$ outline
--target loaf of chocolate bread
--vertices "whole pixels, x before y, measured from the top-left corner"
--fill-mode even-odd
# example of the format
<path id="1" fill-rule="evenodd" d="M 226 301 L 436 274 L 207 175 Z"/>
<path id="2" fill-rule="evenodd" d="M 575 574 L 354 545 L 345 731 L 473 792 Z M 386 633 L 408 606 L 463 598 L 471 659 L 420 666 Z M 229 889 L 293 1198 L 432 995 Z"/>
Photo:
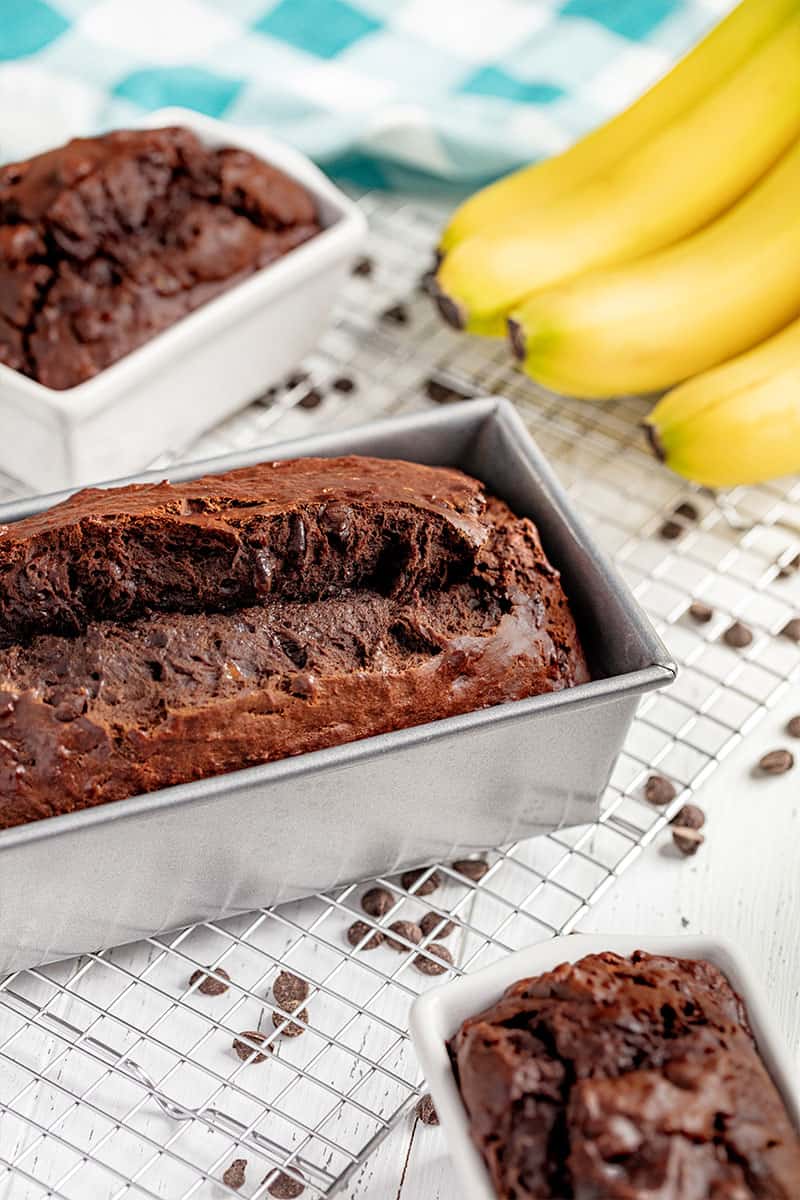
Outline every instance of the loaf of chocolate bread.
<path id="1" fill-rule="evenodd" d="M 535 528 L 460 472 L 393 461 L 345 458 L 271 463 L 193 482 L 85 491 L 51 510 L 0 530 L 0 625 L 6 644 L 0 651 L 0 828 L 578 683 L 589 673 L 558 573 L 546 560 Z"/>
<path id="2" fill-rule="evenodd" d="M 52 151 L 0 168 L 0 360 L 50 388 L 65 389 L 83 382 L 204 303 L 314 235 L 320 229 L 314 203 L 304 187 L 242 149 L 207 149 L 189 129 L 168 128 L 156 130 L 116 131 L 100 137 L 76 139 Z"/>
<path id="3" fill-rule="evenodd" d="M 800 1195 L 800 1138 L 758 1053 L 742 1002 L 720 971 L 710 963 L 635 952 L 629 959 L 610 953 L 593 955 L 511 986 L 493 1007 L 465 1021 L 449 1047 L 474 1139 L 490 1171 L 499 1200 L 793 1200 Z"/>

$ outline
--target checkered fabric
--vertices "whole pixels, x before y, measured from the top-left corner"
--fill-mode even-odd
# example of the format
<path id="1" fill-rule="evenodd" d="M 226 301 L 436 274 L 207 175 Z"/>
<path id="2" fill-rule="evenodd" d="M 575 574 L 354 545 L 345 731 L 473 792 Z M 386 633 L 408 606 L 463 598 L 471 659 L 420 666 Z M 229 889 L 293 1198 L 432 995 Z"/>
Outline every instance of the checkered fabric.
<path id="1" fill-rule="evenodd" d="M 242 124 L 266 126 L 333 170 L 367 172 L 369 184 L 395 184 L 405 170 L 469 184 L 558 149 L 623 106 L 661 74 L 732 5 L 733 0 L 8 0 L 0 6 L 0 155 L 5 161 L 57 143 L 69 135 L 122 125 L 143 111 L 177 103 Z"/>

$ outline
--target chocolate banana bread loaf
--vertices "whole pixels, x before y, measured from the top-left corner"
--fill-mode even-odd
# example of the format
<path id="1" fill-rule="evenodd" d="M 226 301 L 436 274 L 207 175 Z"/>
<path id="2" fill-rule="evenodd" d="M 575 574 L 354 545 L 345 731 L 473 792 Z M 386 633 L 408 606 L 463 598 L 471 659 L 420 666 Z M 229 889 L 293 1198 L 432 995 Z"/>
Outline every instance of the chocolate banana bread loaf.
<path id="1" fill-rule="evenodd" d="M 115 132 L 99 137 L 74 140 L 59 148 L 0 168 L 0 361 L 51 388 L 65 389 L 85 381 L 191 311 L 314 235 L 320 229 L 314 203 L 304 188 L 277 169 L 241 149 L 208 149 L 186 128 Z"/>
<path id="2" fill-rule="evenodd" d="M 656 956 L 639 951 L 627 959 L 611 953 L 592 955 L 513 985 L 492 1008 L 465 1021 L 449 1047 L 475 1142 L 487 1164 L 500 1200 L 795 1200 L 800 1194 L 800 1138 L 756 1049 L 744 1005 L 720 971 L 708 962 Z"/>
<path id="3" fill-rule="evenodd" d="M 50 510 L 0 530 L 0 823 L 3 827 L 579 683 L 589 674 L 558 573 L 546 560 L 535 528 L 458 471 L 363 457 L 271 463 L 191 482 L 84 491 Z"/>

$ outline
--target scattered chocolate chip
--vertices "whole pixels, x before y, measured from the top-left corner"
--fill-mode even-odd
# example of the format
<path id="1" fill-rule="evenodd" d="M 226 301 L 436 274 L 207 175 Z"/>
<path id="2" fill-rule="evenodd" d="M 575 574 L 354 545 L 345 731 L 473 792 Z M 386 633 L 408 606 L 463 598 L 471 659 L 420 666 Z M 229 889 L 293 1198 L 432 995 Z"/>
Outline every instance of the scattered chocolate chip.
<path id="1" fill-rule="evenodd" d="M 308 410 L 317 408 L 322 402 L 324 397 L 320 391 L 316 388 L 311 388 L 302 396 L 298 402 L 298 407 Z"/>
<path id="2" fill-rule="evenodd" d="M 786 730 L 789 735 L 795 738 L 800 738 L 800 715 L 791 718 L 787 724 Z"/>
<path id="3" fill-rule="evenodd" d="M 734 648 L 744 648 L 751 644 L 753 640 L 753 634 L 749 627 L 736 620 L 723 634 L 723 640 L 730 646 Z"/>
<path id="4" fill-rule="evenodd" d="M 682 806 L 678 813 L 672 819 L 671 824 L 675 826 L 681 826 L 693 829 L 699 829 L 704 826 L 706 818 L 703 810 L 698 806 L 690 803 Z"/>
<path id="5" fill-rule="evenodd" d="M 680 537 L 684 531 L 684 526 L 680 523 L 672 519 L 668 519 L 662 525 L 659 530 L 659 536 L 665 540 L 674 540 Z"/>
<path id="6" fill-rule="evenodd" d="M 467 859 L 453 862 L 451 865 L 452 870 L 475 883 L 479 882 L 486 874 L 489 869 L 488 863 L 482 859 Z"/>
<path id="7" fill-rule="evenodd" d="M 800 617 L 796 617 L 789 620 L 781 630 L 781 635 L 800 644 Z"/>
<path id="8" fill-rule="evenodd" d="M 357 386 L 355 381 L 351 376 L 341 375 L 333 379 L 331 383 L 333 390 L 342 394 L 349 394 L 355 391 Z"/>
<path id="9" fill-rule="evenodd" d="M 647 779 L 644 789 L 644 796 L 648 803 L 657 806 L 664 806 L 670 803 L 677 794 L 676 788 L 672 782 L 661 775 L 653 774 Z"/>
<path id="10" fill-rule="evenodd" d="M 705 624 L 711 621 L 715 612 L 712 607 L 705 603 L 700 601 L 693 601 L 689 607 L 688 612 L 691 618 L 696 622 Z"/>
<path id="11" fill-rule="evenodd" d="M 423 1124 L 430 1125 L 439 1125 L 439 1119 L 430 1094 L 424 1094 L 418 1101 L 415 1107 L 415 1113 L 418 1118 Z"/>
<path id="12" fill-rule="evenodd" d="M 306 981 L 287 971 L 281 971 L 272 984 L 272 993 L 277 1004 L 287 1012 L 292 1012 L 303 1004 L 308 997 L 310 988 Z"/>
<path id="13" fill-rule="evenodd" d="M 473 393 L 465 392 L 452 385 L 448 385 L 434 378 L 428 378 L 424 384 L 424 390 L 427 397 L 432 401 L 439 404 L 446 404 L 464 401 Z"/>
<path id="14" fill-rule="evenodd" d="M 440 938 L 445 938 L 450 936 L 456 927 L 455 923 L 446 919 L 439 914 L 431 911 L 425 914 L 420 922 L 419 926 L 422 933 L 426 937 L 433 934 Z"/>
<path id="15" fill-rule="evenodd" d="M 452 956 L 447 948 L 437 943 L 430 943 L 427 948 L 427 953 L 443 961 L 439 962 L 432 961 L 423 954 L 418 954 L 414 959 L 414 964 L 417 970 L 426 975 L 440 975 L 447 971 L 448 965 L 452 965 L 453 961 Z"/>
<path id="16" fill-rule="evenodd" d="M 263 1062 L 269 1054 L 273 1053 L 274 1048 L 271 1043 L 266 1045 L 267 1034 L 259 1031 L 244 1031 L 232 1044 L 233 1049 L 241 1060 L 253 1065 Z M 265 1046 L 263 1052 L 258 1051 L 241 1039 L 246 1039 L 254 1043 Z"/>
<path id="17" fill-rule="evenodd" d="M 434 870 L 414 892 L 416 896 L 425 896 L 430 894 L 441 885 L 441 877 L 439 872 Z M 412 890 L 419 879 L 427 873 L 427 868 L 419 869 L 405 872 L 401 878 L 402 887 L 408 891 Z"/>
<path id="18" fill-rule="evenodd" d="M 284 385 L 287 390 L 290 390 L 295 388 L 309 379 L 309 373 L 303 370 L 298 370 L 287 376 Z"/>
<path id="19" fill-rule="evenodd" d="M 699 512 L 695 505 L 688 501 L 683 501 L 677 505 L 674 511 L 674 515 L 690 521 L 697 521 L 699 517 Z"/>
<path id="20" fill-rule="evenodd" d="M 758 767 L 764 774 L 777 775 L 784 774 L 794 766 L 794 756 L 788 749 L 777 749 L 767 753 L 760 758 L 758 763 Z"/>
<path id="21" fill-rule="evenodd" d="M 363 951 L 369 951 L 379 947 L 384 940 L 385 935 L 382 930 L 374 929 L 365 922 L 360 920 L 355 922 L 348 928 L 346 936 L 351 946 L 357 946 L 368 933 L 373 934 L 359 949 Z"/>
<path id="22" fill-rule="evenodd" d="M 379 887 L 373 887 L 361 896 L 361 907 L 368 915 L 378 918 L 388 913 L 395 903 L 395 898 L 387 889 Z"/>
<path id="23" fill-rule="evenodd" d="M 705 840 L 704 835 L 698 831 L 687 826 L 673 826 L 672 833 L 673 842 L 677 849 L 685 856 L 693 856 Z"/>
<path id="24" fill-rule="evenodd" d="M 237 1190 L 243 1186 L 245 1182 L 245 1171 L 247 1164 L 247 1159 L 234 1159 L 224 1172 L 222 1178 L 223 1183 L 229 1188 Z"/>
<path id="25" fill-rule="evenodd" d="M 355 261 L 352 267 L 351 272 L 353 276 L 368 278 L 372 276 L 374 269 L 374 261 L 368 256 L 362 256 Z"/>
<path id="26" fill-rule="evenodd" d="M 294 1022 L 289 1022 L 281 1031 L 281 1036 L 293 1038 L 301 1036 L 306 1031 L 304 1027 Z M 273 1011 L 272 1016 L 272 1021 L 275 1028 L 279 1028 L 287 1018 L 282 1014 L 277 1011 Z M 297 1013 L 298 1019 L 308 1024 L 308 1010 L 304 1008 Z"/>
<path id="27" fill-rule="evenodd" d="M 390 925 L 388 932 L 393 932 L 401 938 L 416 945 L 421 941 L 423 935 L 420 926 L 413 922 L 406 920 L 397 920 Z M 386 945 L 397 952 L 406 953 L 410 947 L 403 942 L 389 937 L 387 932 Z"/>
<path id="28" fill-rule="evenodd" d="M 418 279 L 417 288 L 419 292 L 429 295 L 434 295 L 436 291 L 436 266 L 424 272 Z"/>
<path id="29" fill-rule="evenodd" d="M 381 320 L 387 323 L 402 326 L 407 325 L 409 321 L 409 314 L 407 308 L 402 303 L 396 303 L 383 311 L 381 315 Z"/>
<path id="30" fill-rule="evenodd" d="M 261 1185 L 271 1178 L 271 1180 L 267 1187 L 268 1194 L 277 1200 L 293 1200 L 303 1194 L 306 1186 L 301 1181 L 302 1175 L 298 1168 L 293 1165 L 292 1169 L 294 1176 L 282 1171 L 272 1178 L 271 1173 L 264 1177 Z"/>
<path id="31" fill-rule="evenodd" d="M 194 971 L 189 980 L 190 987 L 201 980 L 197 991 L 210 996 L 221 995 L 229 989 L 230 975 L 222 967 L 208 968 L 209 973 L 200 969 Z"/>

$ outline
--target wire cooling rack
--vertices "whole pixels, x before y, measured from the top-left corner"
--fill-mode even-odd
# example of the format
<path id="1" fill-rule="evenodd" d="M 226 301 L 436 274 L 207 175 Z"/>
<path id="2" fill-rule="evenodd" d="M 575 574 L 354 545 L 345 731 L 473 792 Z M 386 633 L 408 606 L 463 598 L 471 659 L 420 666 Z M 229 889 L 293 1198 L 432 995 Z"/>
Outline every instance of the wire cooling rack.
<path id="1" fill-rule="evenodd" d="M 671 690 L 645 698 L 594 824 L 487 852 L 488 873 L 474 881 L 445 863 L 429 869 L 407 890 L 398 879 L 380 880 L 396 903 L 375 920 L 359 910 L 364 884 L 222 922 L 210 922 L 128 946 L 17 974 L 0 983 L 0 1196 L 3 1200 L 157 1198 L 296 1195 L 327 1196 L 337 1192 L 412 1103 L 422 1082 L 407 1036 L 408 1005 L 420 990 L 439 980 L 424 971 L 442 963 L 431 944 L 447 945 L 454 974 L 474 969 L 511 949 L 570 930 L 798 674 L 800 649 L 779 631 L 800 608 L 800 485 L 791 481 L 735 491 L 721 500 L 688 488 L 647 457 L 637 425 L 647 405 L 630 398 L 602 405 L 566 401 L 541 392 L 513 369 L 503 346 L 456 336 L 438 321 L 420 283 L 442 215 L 435 208 L 369 194 L 361 198 L 370 218 L 372 271 L 350 277 L 336 319 L 305 367 L 309 375 L 273 392 L 176 457 L 198 458 L 281 438 L 429 406 L 481 392 L 500 392 L 513 399 L 601 542 L 608 548 L 683 669 Z M 356 918 L 378 927 L 433 911 L 456 926 L 414 945 L 401 937 L 370 950 L 347 944 L 346 930 Z M 661 811 L 643 801 L 643 783 L 653 769 L 675 781 L 678 796 Z M 281 1008 L 272 985 L 281 970 L 307 982 L 309 994 L 299 1009 Z M 733 620 L 745 621 L 755 635 L 749 647 L 735 651 L 721 637 Z M 226 990 L 208 996 L 193 973 L 220 967 L 231 977 Z M 698 598 L 715 609 L 708 624 L 693 623 L 686 610 Z M 677 538 L 658 536 L 666 518 Z M 272 1053 L 247 1031 L 270 1037 Z M 231 1047 L 237 1037 L 246 1062 Z"/>

